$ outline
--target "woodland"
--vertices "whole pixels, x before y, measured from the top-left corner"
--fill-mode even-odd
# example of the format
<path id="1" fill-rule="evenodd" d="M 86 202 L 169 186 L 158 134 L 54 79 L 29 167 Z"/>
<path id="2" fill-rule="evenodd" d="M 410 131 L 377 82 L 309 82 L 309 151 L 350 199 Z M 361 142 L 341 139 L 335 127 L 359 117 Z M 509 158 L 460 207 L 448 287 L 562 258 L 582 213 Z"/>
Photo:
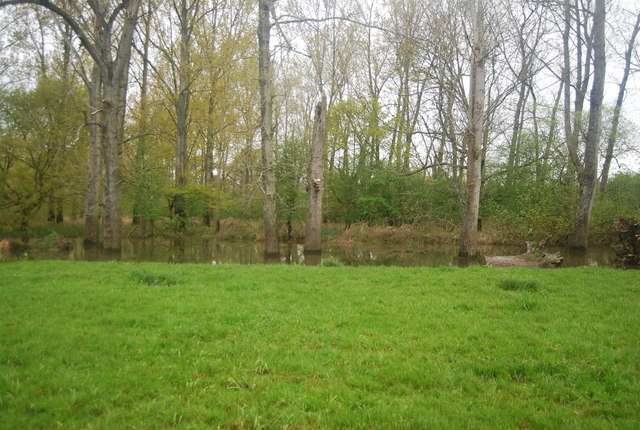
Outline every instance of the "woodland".
<path id="1" fill-rule="evenodd" d="M 262 220 L 266 253 L 278 253 L 278 241 L 291 239 L 295 225 L 305 224 L 305 249 L 318 252 L 324 224 L 347 227 L 357 223 L 457 232 L 461 255 L 475 255 L 479 229 L 491 229 L 503 242 L 523 243 L 528 237 L 550 237 L 553 242 L 580 248 L 612 240 L 617 217 L 640 217 L 640 175 L 637 113 L 640 15 L 639 2 L 616 0 L 91 0 L 0 0 L 0 235 L 46 223 L 83 222 L 85 241 L 118 250 L 125 230 L 141 235 L 203 231 L 220 232 L 226 219 Z"/>

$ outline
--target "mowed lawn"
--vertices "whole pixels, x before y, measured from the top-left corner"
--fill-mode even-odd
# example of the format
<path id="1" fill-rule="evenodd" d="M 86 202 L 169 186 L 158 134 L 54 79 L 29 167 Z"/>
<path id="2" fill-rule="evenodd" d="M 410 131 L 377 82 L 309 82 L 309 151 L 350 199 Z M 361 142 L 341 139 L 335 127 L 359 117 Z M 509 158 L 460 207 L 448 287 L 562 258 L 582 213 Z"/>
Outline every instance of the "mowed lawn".
<path id="1" fill-rule="evenodd" d="M 123 263 L 21 262 L 0 264 L 0 429 L 60 428 L 65 429 L 231 428 L 300 429 L 345 428 L 577 428 L 640 428 L 640 272 L 587 268 L 551 270 L 500 270 L 487 267 L 435 268 L 171 265 Z"/>

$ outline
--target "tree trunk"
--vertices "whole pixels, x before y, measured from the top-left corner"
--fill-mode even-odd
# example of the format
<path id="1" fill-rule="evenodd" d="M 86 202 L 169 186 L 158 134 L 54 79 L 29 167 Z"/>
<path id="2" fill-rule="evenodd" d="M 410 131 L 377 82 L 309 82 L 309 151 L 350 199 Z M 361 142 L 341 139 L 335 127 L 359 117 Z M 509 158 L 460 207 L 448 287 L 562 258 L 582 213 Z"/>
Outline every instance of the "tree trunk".
<path id="1" fill-rule="evenodd" d="M 583 126 L 583 115 L 584 105 L 591 76 L 591 64 L 594 32 L 586 30 L 589 13 L 578 4 L 578 0 L 574 0 L 573 11 L 575 18 L 575 27 L 576 39 L 574 43 L 576 51 L 576 77 L 575 82 L 571 84 L 571 72 L 569 39 L 572 28 L 571 23 L 573 19 L 570 0 L 566 0 L 564 7 L 564 14 L 565 26 L 563 34 L 563 53 L 564 59 L 563 76 L 565 96 L 564 105 L 565 130 L 566 144 L 569 155 L 569 166 L 572 172 L 577 173 L 578 182 L 581 183 L 583 176 L 584 164 L 580 159 L 579 149 L 580 137 Z M 570 89 L 575 88 L 575 97 L 573 111 L 572 113 L 570 104 Z M 582 52 L 586 46 L 586 53 Z M 571 118 L 574 122 L 571 127 Z"/>
<path id="2" fill-rule="evenodd" d="M 627 82 L 630 74 L 631 62 L 635 45 L 635 40 L 640 30 L 640 14 L 637 14 L 636 21 L 628 45 L 627 51 L 625 53 L 625 64 L 622 81 L 619 86 L 619 90 L 614 110 L 612 124 L 608 138 L 605 158 L 603 164 L 600 186 L 600 192 L 605 192 L 608 180 L 610 165 L 613 158 L 613 152 L 616 140 L 621 110 L 625 95 Z"/>
<path id="3" fill-rule="evenodd" d="M 527 252 L 521 255 L 509 256 L 485 256 L 485 263 L 495 267 L 516 267 L 539 268 L 556 268 L 561 266 L 565 259 L 558 253 L 553 254 L 549 253 L 542 253 L 549 236 L 542 240 L 536 245 L 535 243 L 527 242 Z"/>
<path id="4" fill-rule="evenodd" d="M 602 105 L 606 71 L 605 28 L 605 0 L 596 0 L 593 23 L 594 80 L 590 100 L 590 107 L 589 124 L 585 143 L 584 166 L 580 183 L 580 194 L 576 210 L 572 243 L 572 247 L 578 249 L 586 249 L 588 244 L 588 232 L 597 178 L 597 163 L 598 145 L 601 134 Z"/>
<path id="5" fill-rule="evenodd" d="M 574 167 L 579 164 L 577 149 L 573 142 L 572 136 L 571 111 L 571 73 L 570 50 L 571 14 L 571 0 L 565 0 L 563 7 L 564 13 L 563 46 L 563 66 L 562 70 L 563 86 L 564 90 L 563 99 L 564 108 L 563 113 L 565 139 L 571 163 Z"/>
<path id="6" fill-rule="evenodd" d="M 133 37 L 138 18 L 138 13 L 142 0 L 132 0 L 127 3 L 115 60 L 111 58 L 111 53 L 105 48 L 111 44 L 110 34 L 103 32 L 99 33 L 105 40 L 100 40 L 104 48 L 100 50 L 103 54 L 101 65 L 101 76 L 103 88 L 103 101 L 102 106 L 105 120 L 103 131 L 106 137 L 105 141 L 106 145 L 104 158 L 105 170 L 105 202 L 103 240 L 103 248 L 116 250 L 121 248 L 121 201 L 120 148 L 124 135 L 124 122 L 126 107 L 126 97 L 128 82 L 128 75 Z"/>
<path id="7" fill-rule="evenodd" d="M 478 0 L 472 12 L 473 24 L 473 46 L 471 62 L 471 78 L 468 114 L 468 124 L 465 138 L 467 150 L 467 182 L 459 256 L 464 257 L 477 256 L 477 231 L 481 182 L 482 158 L 482 144 L 484 120 L 485 72 L 484 19 L 483 0 Z"/>
<path id="8" fill-rule="evenodd" d="M 121 216 L 120 199 L 120 147 L 124 134 L 123 130 L 126 105 L 126 93 L 128 81 L 128 74 L 133 37 L 138 18 L 138 13 L 142 0 L 132 0 L 124 1 L 118 6 L 112 8 L 110 16 L 108 10 L 109 5 L 105 2 L 91 2 L 94 26 L 88 29 L 82 25 L 87 19 L 78 19 L 76 8 L 67 9 L 50 1 L 8 0 L 0 2 L 0 7 L 12 4 L 36 4 L 46 8 L 63 19 L 70 26 L 99 69 L 102 101 L 101 108 L 103 117 L 101 142 L 103 146 L 105 173 L 104 187 L 105 191 L 105 199 L 103 239 L 103 246 L 108 249 L 119 249 L 121 240 L 120 231 Z M 88 213 L 89 227 L 85 234 L 92 235 L 95 231 L 91 212 L 95 206 L 88 201 Z M 119 40 L 113 41 L 115 28 L 119 29 Z M 89 187 L 95 185 L 89 180 Z"/>
<path id="9" fill-rule="evenodd" d="M 262 173 L 263 193 L 263 212 L 265 243 L 265 255 L 279 255 L 279 248 L 277 227 L 275 173 L 274 167 L 275 161 L 275 152 L 273 139 L 272 108 L 272 93 L 270 49 L 270 15 L 274 0 L 259 0 L 258 50 L 258 57 L 261 116 L 261 141 L 263 169 Z"/>
<path id="10" fill-rule="evenodd" d="M 178 191 L 174 198 L 174 214 L 177 220 L 176 229 L 183 232 L 186 228 L 186 221 L 185 198 L 182 192 L 187 182 L 186 173 L 188 169 L 187 148 L 188 126 L 188 118 L 190 99 L 189 77 L 190 57 L 190 43 L 193 26 L 190 15 L 187 0 L 181 0 L 179 6 L 175 6 L 180 21 L 180 56 L 178 66 L 178 96 L 175 102 L 176 118 L 176 156 L 175 185 Z M 194 2 L 194 8 L 198 2 Z"/>
<path id="11" fill-rule="evenodd" d="M 509 256 L 486 256 L 485 259 L 486 264 L 496 267 L 501 267 L 540 268 L 556 268 L 561 266 L 564 260 L 564 258 L 558 254 L 544 254 L 537 256 L 530 254 L 521 254 L 523 255 Z"/>
<path id="12" fill-rule="evenodd" d="M 520 71 L 518 75 L 518 79 L 520 83 L 518 94 L 518 98 L 512 126 L 512 134 L 510 142 L 507 166 L 507 184 L 512 185 L 514 181 L 515 170 L 519 165 L 520 150 L 524 111 L 528 93 L 526 80 L 529 74 L 528 69 L 528 65 L 525 59 L 523 58 Z"/>
<path id="13" fill-rule="evenodd" d="M 140 99 L 139 136 L 137 141 L 136 156 L 136 168 L 146 172 L 148 168 L 147 154 L 148 150 L 147 136 L 148 132 L 148 93 L 149 71 L 149 51 L 151 35 L 150 33 L 151 17 L 151 7 L 150 4 L 145 17 L 142 66 L 142 78 L 140 88 Z M 146 234 L 148 219 L 146 216 L 141 219 L 140 215 L 139 202 L 140 197 L 137 197 L 132 209 L 133 214 L 133 224 L 141 224 L 143 235 Z"/>
<path id="14" fill-rule="evenodd" d="M 205 143 L 204 166 L 204 184 L 207 189 L 211 189 L 213 186 L 213 152 L 214 144 L 213 140 L 214 136 L 213 121 L 213 116 L 215 104 L 213 95 L 210 95 L 208 102 L 208 111 L 207 116 L 208 120 L 206 134 Z M 213 215 L 213 209 L 210 203 L 205 210 L 203 218 L 203 222 L 205 226 L 210 227 L 211 225 L 211 219 Z M 216 200 L 216 206 L 219 206 L 219 193 L 216 188 L 218 198 Z M 221 175 L 219 171 L 217 175 Z"/>
<path id="15" fill-rule="evenodd" d="M 120 97 L 119 87 L 112 82 L 105 86 L 102 107 L 105 119 L 103 130 L 105 135 L 103 153 L 105 175 L 104 180 L 104 199 L 103 247 L 107 249 L 119 249 L 121 245 L 121 217 L 120 166 L 118 130 L 120 110 L 125 106 L 118 106 Z M 109 78 L 103 75 L 102 80 Z"/>
<path id="16" fill-rule="evenodd" d="M 308 177 L 308 191 L 309 199 L 305 241 L 304 248 L 305 252 L 321 252 L 322 201 L 323 191 L 323 181 L 324 155 L 327 132 L 327 102 L 325 94 L 322 92 L 321 100 L 317 105 L 315 110 L 313 132 Z"/>
<path id="17" fill-rule="evenodd" d="M 102 162 L 102 146 L 103 134 L 102 132 L 103 116 L 99 107 L 102 90 L 99 67 L 94 66 L 89 90 L 90 107 L 89 140 L 88 177 L 88 181 L 86 199 L 84 233 L 84 243 L 96 245 L 100 243 L 100 230 L 99 226 L 100 208 L 100 194 Z"/>

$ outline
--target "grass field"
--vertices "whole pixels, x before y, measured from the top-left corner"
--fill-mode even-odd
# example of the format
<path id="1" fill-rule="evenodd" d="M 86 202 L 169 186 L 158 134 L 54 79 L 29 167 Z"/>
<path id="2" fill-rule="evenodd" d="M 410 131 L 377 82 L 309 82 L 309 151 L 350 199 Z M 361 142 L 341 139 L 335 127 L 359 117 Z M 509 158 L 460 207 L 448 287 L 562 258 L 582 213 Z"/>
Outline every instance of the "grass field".
<path id="1" fill-rule="evenodd" d="M 640 428 L 640 272 L 591 268 L 548 270 L 362 267 L 230 266 L 52 262 L 0 263 L 0 429 L 60 428 L 105 429 L 148 428 L 403 428 Z"/>

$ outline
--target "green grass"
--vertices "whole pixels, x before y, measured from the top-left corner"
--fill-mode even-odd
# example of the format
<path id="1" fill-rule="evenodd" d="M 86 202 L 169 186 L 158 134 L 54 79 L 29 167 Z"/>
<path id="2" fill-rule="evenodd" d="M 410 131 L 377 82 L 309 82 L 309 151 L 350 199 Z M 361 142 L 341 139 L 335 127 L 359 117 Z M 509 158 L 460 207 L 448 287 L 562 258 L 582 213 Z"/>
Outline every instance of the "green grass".
<path id="1" fill-rule="evenodd" d="M 521 290 L 534 292 L 538 290 L 538 285 L 536 281 L 531 279 L 519 279 L 508 278 L 500 280 L 499 287 L 504 290 L 513 291 Z"/>
<path id="2" fill-rule="evenodd" d="M 183 265 L 52 262 L 0 263 L 0 429 L 58 428 L 75 429 L 171 428 L 382 428 L 559 428 L 640 428 L 640 274 L 636 271 L 619 271 L 591 268 L 548 270 L 428 268 Z M 535 280 L 536 289 L 520 288 L 503 290 L 500 286 L 503 279 Z"/>

